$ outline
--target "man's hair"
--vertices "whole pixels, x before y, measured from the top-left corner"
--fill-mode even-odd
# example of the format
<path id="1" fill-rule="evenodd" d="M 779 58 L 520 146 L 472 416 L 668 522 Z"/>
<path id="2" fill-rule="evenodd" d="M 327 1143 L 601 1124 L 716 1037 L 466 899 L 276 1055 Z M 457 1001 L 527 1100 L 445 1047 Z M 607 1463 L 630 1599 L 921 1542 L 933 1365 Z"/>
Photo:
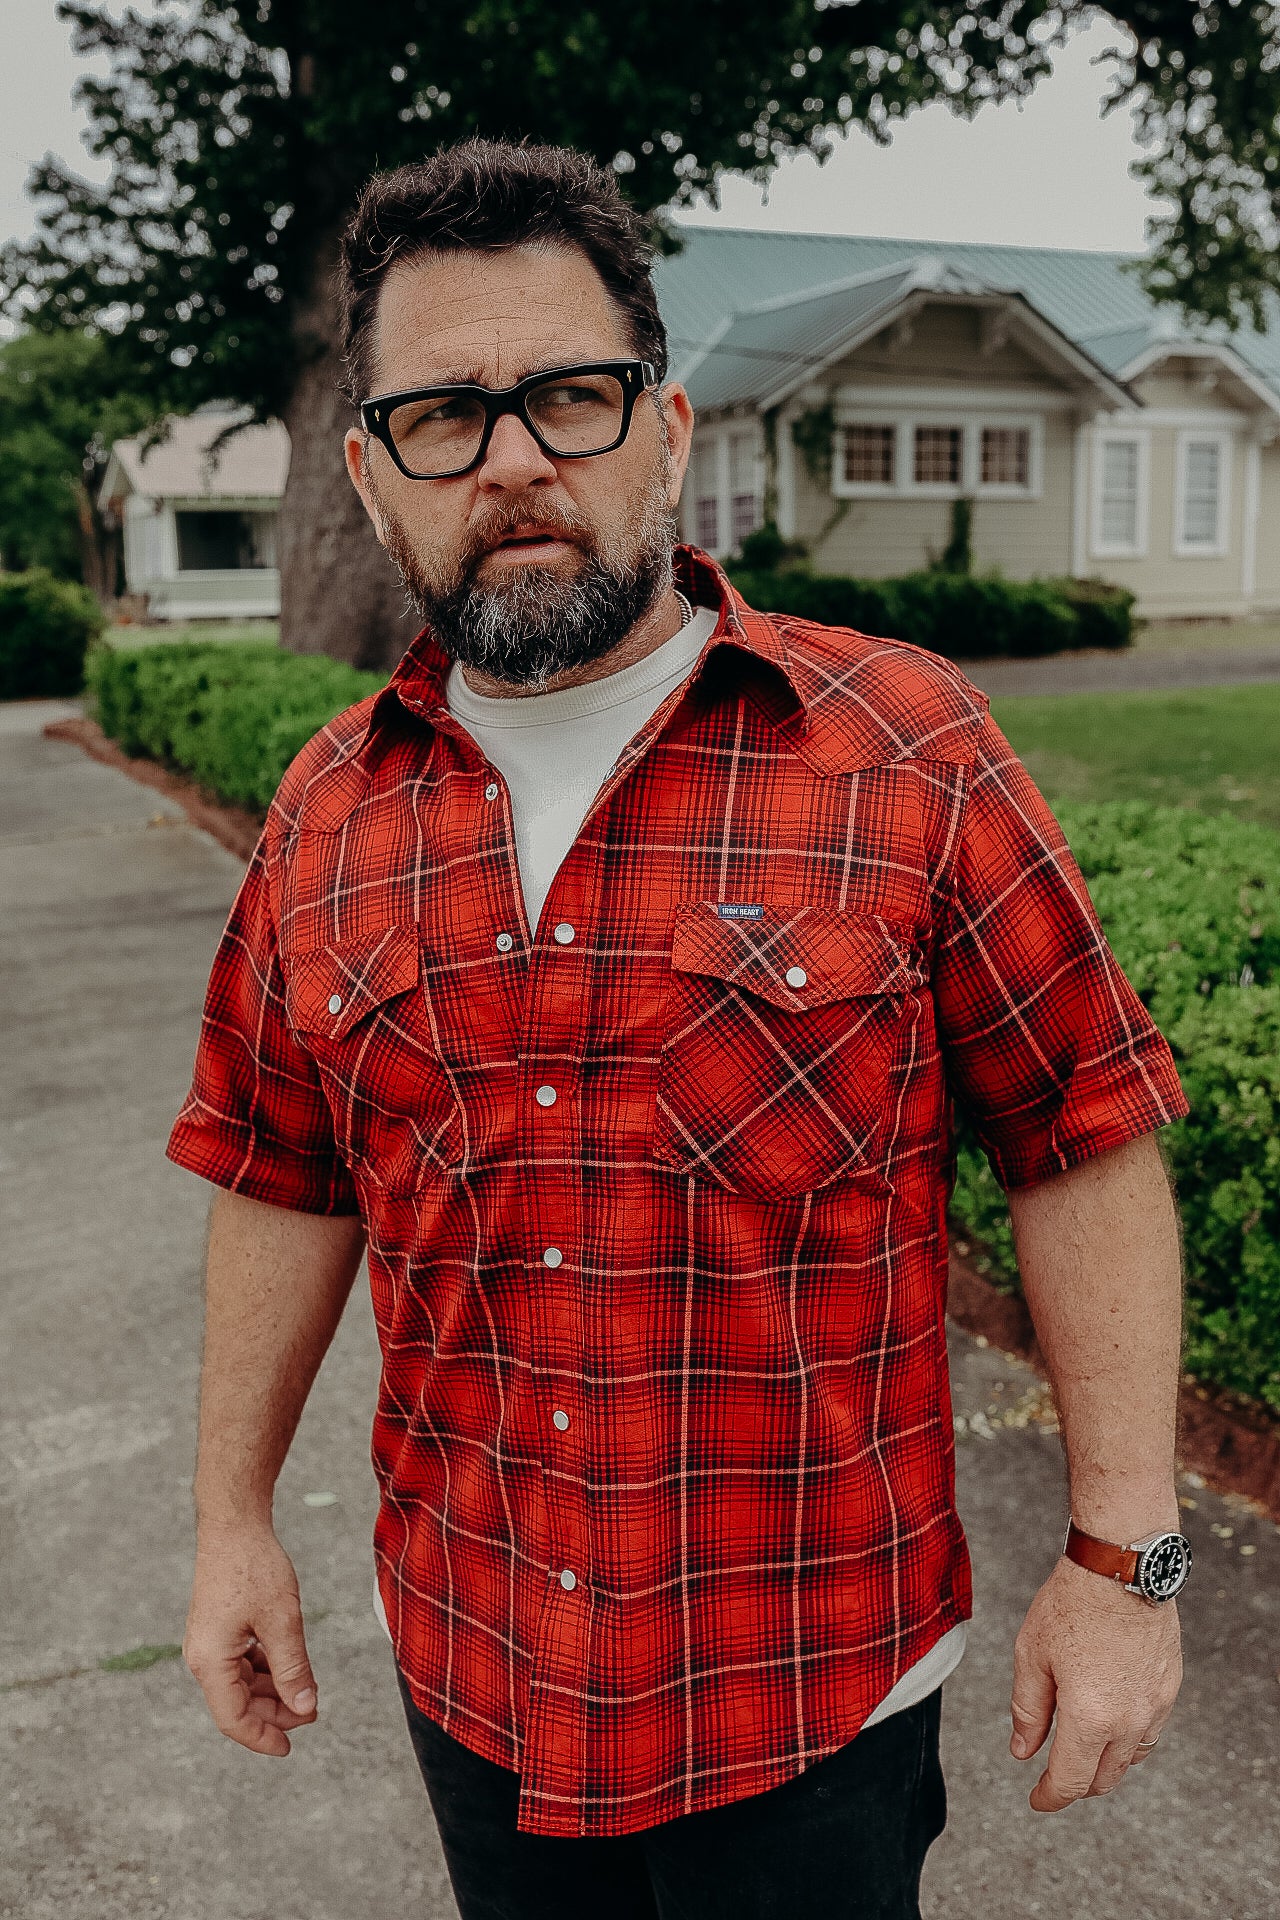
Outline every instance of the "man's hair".
<path id="1" fill-rule="evenodd" d="M 569 148 L 472 139 L 442 149 L 426 160 L 374 175 L 363 188 L 342 241 L 339 286 L 342 313 L 345 390 L 354 403 L 368 396 L 372 374 L 371 344 L 381 282 L 392 266 L 431 251 L 501 252 L 524 244 L 575 247 L 588 257 L 621 314 L 632 352 L 654 364 L 659 381 L 666 376 L 666 337 L 651 279 L 652 250 L 639 214 L 624 200 L 613 174 L 587 155 Z"/>

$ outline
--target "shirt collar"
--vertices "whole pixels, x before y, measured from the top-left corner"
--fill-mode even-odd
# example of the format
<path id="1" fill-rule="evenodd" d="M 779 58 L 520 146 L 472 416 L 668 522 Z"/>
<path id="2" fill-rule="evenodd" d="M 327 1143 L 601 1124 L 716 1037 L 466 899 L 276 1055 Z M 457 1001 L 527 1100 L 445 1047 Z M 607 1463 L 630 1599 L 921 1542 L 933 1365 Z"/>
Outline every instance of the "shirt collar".
<path id="1" fill-rule="evenodd" d="M 717 625 L 704 646 L 694 671 L 699 671 L 712 650 L 726 644 L 738 647 L 776 670 L 775 676 L 764 675 L 757 695 L 774 723 L 789 730 L 798 723 L 801 734 L 807 727 L 813 689 L 793 665 L 784 638 L 772 619 L 748 606 L 713 559 L 700 549 L 683 545 L 674 551 L 674 583 L 694 604 L 717 609 Z M 420 631 L 403 654 L 386 685 L 373 699 L 364 729 L 351 746 L 350 755 L 357 754 L 397 705 L 428 721 L 446 706 L 445 684 L 452 662 L 427 626 Z"/>

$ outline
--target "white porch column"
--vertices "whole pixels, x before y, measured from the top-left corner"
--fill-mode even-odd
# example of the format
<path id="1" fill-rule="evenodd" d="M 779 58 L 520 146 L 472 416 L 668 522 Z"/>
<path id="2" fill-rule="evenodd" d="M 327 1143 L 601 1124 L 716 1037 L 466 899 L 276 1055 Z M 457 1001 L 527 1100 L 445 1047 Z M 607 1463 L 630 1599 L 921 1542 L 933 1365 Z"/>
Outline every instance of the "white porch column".
<path id="1" fill-rule="evenodd" d="M 1071 572 L 1073 578 L 1084 578 L 1088 572 L 1087 539 L 1089 487 L 1089 467 L 1091 443 L 1091 422 L 1082 419 L 1077 424 L 1073 438 L 1072 469 Z"/>
<path id="2" fill-rule="evenodd" d="M 1261 442 L 1259 433 L 1256 429 L 1246 439 L 1244 445 L 1244 483 L 1242 507 L 1242 540 L 1241 593 L 1246 600 L 1253 600 L 1257 589 L 1257 558 L 1261 487 Z"/>

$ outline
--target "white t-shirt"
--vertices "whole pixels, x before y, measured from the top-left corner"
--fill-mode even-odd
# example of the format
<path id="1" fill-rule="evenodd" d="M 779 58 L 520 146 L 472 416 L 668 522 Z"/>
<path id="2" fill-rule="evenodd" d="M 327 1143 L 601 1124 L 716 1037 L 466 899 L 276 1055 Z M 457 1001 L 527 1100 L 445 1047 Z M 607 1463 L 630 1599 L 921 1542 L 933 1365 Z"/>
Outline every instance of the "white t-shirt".
<path id="1" fill-rule="evenodd" d="M 717 624 L 715 610 L 700 607 L 687 625 L 649 655 L 609 675 L 565 689 L 538 694 L 493 697 L 478 694 L 468 686 L 456 661 L 447 676 L 446 703 L 507 782 L 511 797 L 518 863 L 530 929 L 534 934 L 555 873 L 569 851 L 591 802 L 623 749 L 675 686 L 685 679 Z M 869 1725 L 926 1697 L 956 1668 L 964 1651 L 967 1625 L 962 1621 L 945 1633 L 877 1705 L 865 1724 Z M 386 1616 L 375 1584 L 375 1610 L 386 1629 Z"/>

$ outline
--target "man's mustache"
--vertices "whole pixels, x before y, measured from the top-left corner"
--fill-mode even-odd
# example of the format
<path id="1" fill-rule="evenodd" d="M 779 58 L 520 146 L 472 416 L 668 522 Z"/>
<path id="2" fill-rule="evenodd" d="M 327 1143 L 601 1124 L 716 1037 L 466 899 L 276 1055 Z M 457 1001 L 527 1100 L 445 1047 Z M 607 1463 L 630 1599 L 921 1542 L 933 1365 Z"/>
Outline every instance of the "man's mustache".
<path id="1" fill-rule="evenodd" d="M 523 504 L 509 503 L 494 506 L 471 528 L 461 559 L 462 572 L 469 576 L 483 559 L 518 528 L 521 532 L 536 531 L 565 541 L 589 553 L 595 548 L 592 526 L 585 516 L 575 514 L 553 504 L 528 502 Z"/>

